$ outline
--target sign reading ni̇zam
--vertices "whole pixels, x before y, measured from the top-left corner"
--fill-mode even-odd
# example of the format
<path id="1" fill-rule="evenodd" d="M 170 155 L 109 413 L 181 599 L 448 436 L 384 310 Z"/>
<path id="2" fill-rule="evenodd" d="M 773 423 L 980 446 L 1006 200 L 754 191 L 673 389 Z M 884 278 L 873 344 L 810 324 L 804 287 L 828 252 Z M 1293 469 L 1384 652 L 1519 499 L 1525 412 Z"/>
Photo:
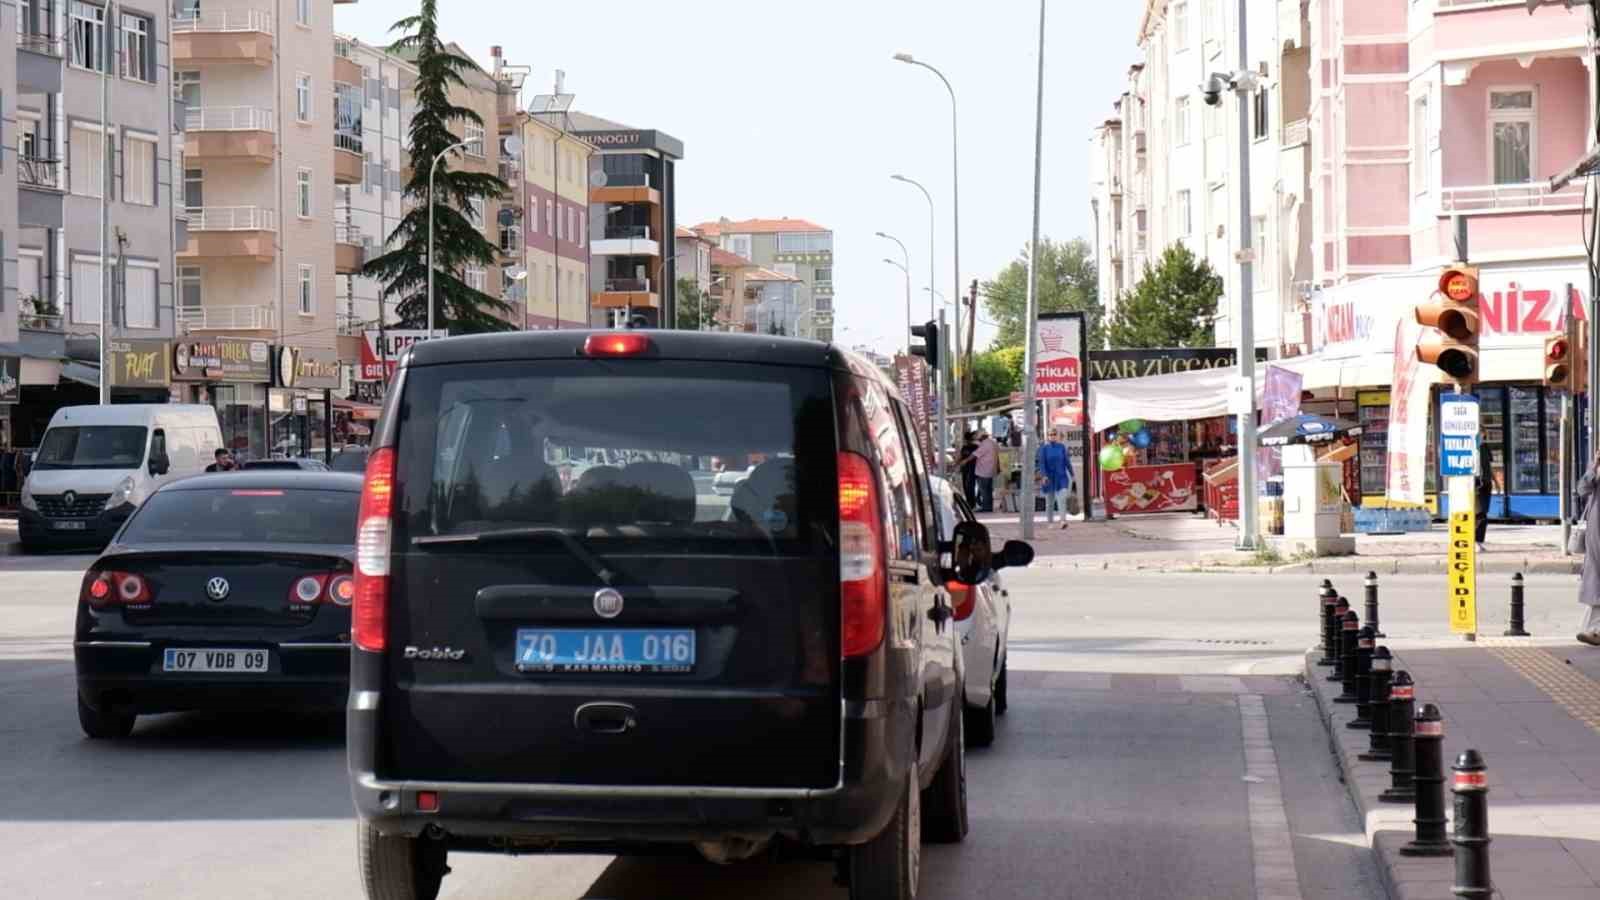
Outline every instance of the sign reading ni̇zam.
<path id="1" fill-rule="evenodd" d="M 1476 583 L 1475 560 L 1475 510 L 1468 504 L 1465 509 L 1452 509 L 1449 516 L 1448 590 L 1449 616 L 1452 634 L 1475 634 L 1477 630 L 1475 587 Z"/>

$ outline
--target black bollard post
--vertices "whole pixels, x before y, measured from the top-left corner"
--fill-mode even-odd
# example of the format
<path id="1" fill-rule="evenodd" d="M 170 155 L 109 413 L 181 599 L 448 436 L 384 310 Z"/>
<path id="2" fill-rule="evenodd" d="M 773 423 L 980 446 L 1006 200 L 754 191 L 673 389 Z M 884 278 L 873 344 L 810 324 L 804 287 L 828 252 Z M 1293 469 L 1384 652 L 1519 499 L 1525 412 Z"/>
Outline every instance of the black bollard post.
<path id="1" fill-rule="evenodd" d="M 1319 623 L 1322 648 L 1322 657 L 1316 661 L 1316 665 L 1325 667 L 1334 665 L 1335 657 L 1331 635 L 1335 626 L 1333 618 L 1338 596 L 1330 580 L 1325 579 L 1319 589 Z"/>
<path id="2" fill-rule="evenodd" d="M 1356 661 L 1357 717 L 1347 724 L 1347 728 L 1357 730 L 1370 728 L 1372 724 L 1371 711 L 1371 665 L 1374 654 L 1375 643 L 1372 625 L 1364 625 L 1358 633 L 1358 644 Z"/>
<path id="3" fill-rule="evenodd" d="M 1392 672 L 1392 656 L 1387 647 L 1378 646 L 1374 651 L 1371 663 L 1371 695 L 1370 704 L 1371 726 L 1368 751 L 1357 756 L 1364 761 L 1386 761 L 1391 758 L 1388 732 L 1389 728 L 1390 691 Z"/>
<path id="4" fill-rule="evenodd" d="M 1416 760 L 1413 780 L 1416 792 L 1415 811 L 1415 839 L 1399 849 L 1403 856 L 1448 856 L 1454 853 L 1446 834 L 1446 818 L 1444 800 L 1444 786 L 1445 778 L 1442 757 L 1443 723 L 1438 707 L 1430 702 L 1415 716 L 1413 738 Z"/>
<path id="5" fill-rule="evenodd" d="M 1333 702 L 1344 704 L 1354 704 L 1358 698 L 1356 690 L 1357 659 L 1359 640 L 1359 616 L 1353 609 L 1345 613 L 1342 625 L 1341 664 L 1339 668 L 1342 684 L 1342 692 Z"/>
<path id="6" fill-rule="evenodd" d="M 1509 627 L 1503 634 L 1507 636 L 1531 636 L 1525 629 L 1524 606 L 1524 580 L 1521 573 L 1517 573 L 1512 577 Z"/>
<path id="7" fill-rule="evenodd" d="M 1455 856 L 1455 881 L 1453 892 L 1457 897 L 1489 898 L 1493 895 L 1488 848 L 1490 838 L 1487 817 L 1487 778 L 1485 762 L 1477 750 L 1468 749 L 1458 756 L 1453 767 L 1454 819 L 1452 842 L 1458 850 Z"/>
<path id="8" fill-rule="evenodd" d="M 1415 772 L 1415 748 L 1413 739 L 1414 683 L 1408 672 L 1401 670 L 1394 673 L 1390 690 L 1390 703 L 1387 734 L 1391 755 L 1390 763 L 1391 787 L 1380 795 L 1380 801 L 1390 803 L 1413 803 L 1416 797 L 1413 779 Z"/>
<path id="9" fill-rule="evenodd" d="M 1387 636 L 1382 633 L 1379 618 L 1378 578 L 1375 572 L 1369 570 L 1364 581 L 1365 593 L 1365 622 L 1372 627 L 1376 638 L 1383 638 Z"/>
<path id="10" fill-rule="evenodd" d="M 1343 623 L 1345 614 L 1349 611 L 1349 604 L 1347 599 L 1341 596 L 1335 602 L 1333 621 L 1330 624 L 1330 641 L 1328 651 L 1329 656 L 1333 659 L 1333 672 L 1326 678 L 1330 682 L 1340 682 L 1343 678 Z"/>

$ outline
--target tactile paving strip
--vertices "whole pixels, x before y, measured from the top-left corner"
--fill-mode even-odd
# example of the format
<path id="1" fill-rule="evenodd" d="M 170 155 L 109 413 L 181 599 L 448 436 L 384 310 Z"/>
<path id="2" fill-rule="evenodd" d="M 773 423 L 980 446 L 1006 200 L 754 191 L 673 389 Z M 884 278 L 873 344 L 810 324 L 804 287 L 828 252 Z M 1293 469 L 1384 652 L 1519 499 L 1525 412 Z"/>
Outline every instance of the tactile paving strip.
<path id="1" fill-rule="evenodd" d="M 1572 716 L 1600 734 L 1600 683 L 1584 675 L 1557 656 L 1544 649 L 1525 645 L 1519 646 L 1510 641 L 1481 640 L 1487 649 L 1546 693 Z"/>

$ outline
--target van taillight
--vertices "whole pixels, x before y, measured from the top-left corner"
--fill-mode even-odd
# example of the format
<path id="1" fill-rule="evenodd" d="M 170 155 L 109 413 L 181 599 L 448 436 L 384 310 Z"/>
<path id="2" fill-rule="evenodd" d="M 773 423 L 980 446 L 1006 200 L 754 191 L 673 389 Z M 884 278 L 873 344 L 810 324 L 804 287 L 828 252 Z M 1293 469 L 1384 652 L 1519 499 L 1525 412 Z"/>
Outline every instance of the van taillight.
<path id="1" fill-rule="evenodd" d="M 357 648 L 371 652 L 382 652 L 386 646 L 386 625 L 390 567 L 390 540 L 395 458 L 393 448 L 385 447 L 374 450 L 369 458 L 359 507 L 351 639 Z"/>
<path id="2" fill-rule="evenodd" d="M 873 652 L 883 641 L 886 621 L 886 566 L 883 527 L 879 509 L 876 475 L 868 459 L 856 453 L 840 451 L 838 459 L 840 538 L 841 623 L 842 655 L 847 658 L 863 656 Z"/>

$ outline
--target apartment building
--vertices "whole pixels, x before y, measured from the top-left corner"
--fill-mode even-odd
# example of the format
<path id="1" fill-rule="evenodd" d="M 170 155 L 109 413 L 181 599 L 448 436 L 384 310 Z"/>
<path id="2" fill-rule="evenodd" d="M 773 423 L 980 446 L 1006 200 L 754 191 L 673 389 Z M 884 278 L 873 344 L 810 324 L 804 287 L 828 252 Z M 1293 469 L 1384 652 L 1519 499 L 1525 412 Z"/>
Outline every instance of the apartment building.
<path id="1" fill-rule="evenodd" d="M 678 226 L 675 231 L 675 253 L 677 277 L 680 281 L 687 278 L 693 282 L 698 290 L 703 293 L 710 289 L 711 281 L 711 251 L 715 244 L 686 227 Z"/>
<path id="2" fill-rule="evenodd" d="M 596 147 L 575 133 L 573 116 L 564 112 L 530 115 L 518 108 L 515 122 L 520 134 L 522 155 L 514 193 L 523 199 L 515 234 L 505 234 L 502 244 L 509 254 L 520 247 L 520 269 L 525 272 L 527 329 L 586 328 L 590 326 L 592 210 L 591 181 Z M 563 97 L 562 74 L 558 72 L 554 95 Z"/>
<path id="3" fill-rule="evenodd" d="M 705 326 L 722 330 L 755 332 L 757 323 L 754 302 L 757 298 L 755 287 L 749 280 L 761 268 L 745 257 L 710 244 L 708 254 L 709 280 L 706 295 L 718 312 L 713 324 Z"/>
<path id="4" fill-rule="evenodd" d="M 571 131 L 596 148 L 589 167 L 587 234 L 590 245 L 590 325 L 609 327 L 640 319 L 650 326 L 669 326 L 676 319 L 676 263 L 673 245 L 676 231 L 675 163 L 684 157 L 683 143 L 665 132 L 634 128 L 581 112 L 570 113 Z"/>
<path id="5" fill-rule="evenodd" d="M 716 241 L 719 247 L 774 272 L 798 279 L 798 286 L 782 290 L 795 293 L 792 306 L 794 314 L 786 320 L 784 333 L 826 341 L 832 341 L 834 324 L 833 289 L 833 236 L 830 230 L 804 219 L 777 218 L 734 221 L 725 218 L 693 226 L 692 230 L 706 239 Z"/>

